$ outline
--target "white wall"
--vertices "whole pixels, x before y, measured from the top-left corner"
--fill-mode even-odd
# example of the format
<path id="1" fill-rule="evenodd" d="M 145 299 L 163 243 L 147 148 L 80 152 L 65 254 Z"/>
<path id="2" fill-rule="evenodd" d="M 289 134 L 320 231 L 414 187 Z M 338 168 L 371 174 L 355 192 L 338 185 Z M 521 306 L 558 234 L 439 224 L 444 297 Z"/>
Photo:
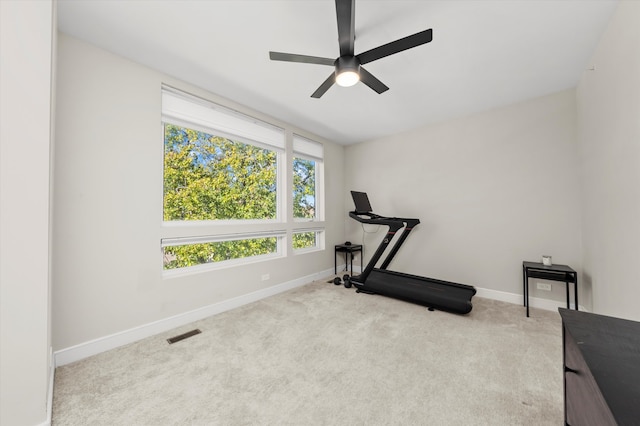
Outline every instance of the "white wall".
<path id="1" fill-rule="evenodd" d="M 53 1 L 0 1 L 0 143 L 0 381 L 0 425 L 33 425 L 46 422 L 50 377 L 49 240 L 49 219 L 52 71 L 53 42 L 55 29 Z"/>
<path id="2" fill-rule="evenodd" d="M 380 139 L 346 147 L 346 162 L 349 166 L 345 179 L 348 189 L 367 191 L 375 212 L 393 216 L 418 217 L 421 221 L 391 264 L 390 269 L 467 284 L 500 292 L 522 294 L 522 260 L 540 261 L 542 254 L 552 255 L 554 263 L 567 264 L 580 272 L 580 220 L 578 166 L 575 120 L 575 91 L 570 90 L 510 106 Z M 553 293 L 532 290 L 531 296 L 565 301 L 564 285 L 555 283 Z M 361 242 L 363 233 L 358 223 L 350 219 L 346 225 L 352 242 Z M 370 256 L 381 239 L 381 234 L 364 234 L 365 249 Z M 354 208 L 349 195 L 345 193 L 346 211 Z M 581 305 L 589 301 L 582 293 Z M 374 231 L 375 227 L 365 225 L 366 231 Z"/>
<path id="3" fill-rule="evenodd" d="M 640 275 L 637 270 L 640 259 L 640 1 L 621 1 L 589 64 L 596 69 L 584 72 L 578 88 L 578 113 L 582 178 L 582 196 L 583 272 L 585 284 L 592 288 L 594 312 L 636 320 L 640 320 Z"/>
<path id="4" fill-rule="evenodd" d="M 325 140 L 326 229 L 328 250 L 177 278 L 163 279 L 161 259 L 163 145 L 160 118 L 160 88 L 163 83 L 221 102 L 261 118 L 263 116 L 155 71 L 60 33 L 58 49 L 55 200 L 53 310 L 53 341 L 55 350 L 60 350 L 254 292 L 325 270 L 333 270 L 333 244 L 343 239 L 343 148 Z M 269 273 L 269 281 L 261 281 L 262 275 Z"/>

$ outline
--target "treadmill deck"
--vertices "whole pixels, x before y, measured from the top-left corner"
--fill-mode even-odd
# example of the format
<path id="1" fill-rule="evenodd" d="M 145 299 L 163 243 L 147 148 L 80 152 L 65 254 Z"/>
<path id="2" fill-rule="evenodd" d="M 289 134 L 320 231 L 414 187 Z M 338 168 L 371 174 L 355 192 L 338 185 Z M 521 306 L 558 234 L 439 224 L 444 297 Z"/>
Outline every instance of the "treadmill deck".
<path id="1" fill-rule="evenodd" d="M 462 284 L 380 269 L 376 268 L 371 271 L 364 284 L 358 281 L 359 276 L 352 277 L 351 282 L 359 291 L 367 293 L 378 294 L 403 300 L 440 310 L 463 314 L 469 313 L 472 309 L 471 299 L 476 292 L 474 287 Z"/>

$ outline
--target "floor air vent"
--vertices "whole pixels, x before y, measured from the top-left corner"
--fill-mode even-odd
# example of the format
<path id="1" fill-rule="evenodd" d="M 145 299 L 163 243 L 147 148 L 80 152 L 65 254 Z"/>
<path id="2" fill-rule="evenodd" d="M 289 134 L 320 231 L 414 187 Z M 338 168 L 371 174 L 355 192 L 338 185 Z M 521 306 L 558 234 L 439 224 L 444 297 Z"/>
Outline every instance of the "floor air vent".
<path id="1" fill-rule="evenodd" d="M 167 340 L 169 344 L 172 344 L 188 338 L 201 333 L 200 329 L 195 329 L 180 335 L 169 338 Z"/>

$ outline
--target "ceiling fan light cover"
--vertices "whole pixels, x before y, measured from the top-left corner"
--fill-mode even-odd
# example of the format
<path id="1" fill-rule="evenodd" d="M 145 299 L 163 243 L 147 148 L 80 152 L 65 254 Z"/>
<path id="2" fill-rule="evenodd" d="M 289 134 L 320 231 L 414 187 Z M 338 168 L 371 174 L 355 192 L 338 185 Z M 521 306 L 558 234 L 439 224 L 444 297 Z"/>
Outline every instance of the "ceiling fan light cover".
<path id="1" fill-rule="evenodd" d="M 336 84 L 337 84 L 343 87 L 347 87 L 355 85 L 360 80 L 359 69 L 359 63 L 354 56 L 342 56 L 337 59 L 335 64 L 336 68 Z"/>
<path id="2" fill-rule="evenodd" d="M 359 74 L 352 70 L 345 70 L 336 75 L 336 83 L 340 86 L 345 87 L 349 87 L 355 85 L 360 79 Z"/>

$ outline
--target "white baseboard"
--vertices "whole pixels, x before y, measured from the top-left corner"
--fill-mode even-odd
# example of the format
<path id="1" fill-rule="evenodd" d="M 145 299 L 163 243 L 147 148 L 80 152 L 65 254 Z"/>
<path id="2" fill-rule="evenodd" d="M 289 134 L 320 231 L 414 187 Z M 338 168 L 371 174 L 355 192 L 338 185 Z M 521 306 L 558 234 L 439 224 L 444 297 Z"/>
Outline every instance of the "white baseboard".
<path id="1" fill-rule="evenodd" d="M 336 269 L 338 274 L 336 275 L 341 276 L 345 273 L 347 273 L 351 272 L 350 265 L 347 265 L 343 263 L 344 264 L 338 264 Z M 361 269 L 359 263 L 358 265 L 354 264 L 353 267 L 353 274 L 359 274 L 361 273 L 363 269 Z"/>
<path id="2" fill-rule="evenodd" d="M 61 366 L 149 337 L 205 318 L 214 315 L 231 310 L 292 289 L 331 275 L 334 270 L 326 270 L 237 297 L 150 323 L 114 334 L 106 336 L 63 349 L 55 352 L 55 366 Z"/>
<path id="3" fill-rule="evenodd" d="M 523 304 L 523 298 L 522 294 L 517 294 L 511 293 L 495 290 L 476 287 L 476 296 L 515 304 Z M 533 306 L 533 298 L 530 298 L 531 306 Z"/>
<path id="4" fill-rule="evenodd" d="M 501 301 L 516 304 L 524 305 L 523 295 L 495 290 L 475 287 L 477 291 L 476 296 Z M 560 307 L 566 307 L 566 301 L 559 301 L 534 297 L 529 297 L 529 306 L 535 308 L 551 311 L 556 311 Z M 582 305 L 579 305 L 580 310 L 587 311 Z M 575 309 L 575 304 L 571 303 L 570 305 L 571 309 Z"/>

